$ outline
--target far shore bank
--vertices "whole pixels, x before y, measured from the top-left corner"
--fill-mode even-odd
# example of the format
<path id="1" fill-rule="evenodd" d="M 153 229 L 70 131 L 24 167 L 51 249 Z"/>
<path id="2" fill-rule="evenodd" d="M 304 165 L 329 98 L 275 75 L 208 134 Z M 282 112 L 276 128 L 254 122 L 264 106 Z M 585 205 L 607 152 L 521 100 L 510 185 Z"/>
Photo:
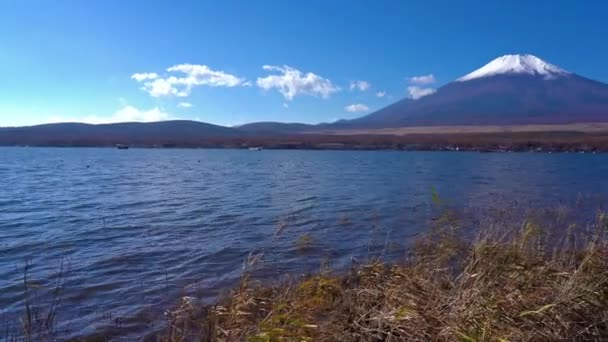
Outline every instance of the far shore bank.
<path id="1" fill-rule="evenodd" d="M 424 133 L 390 134 L 388 130 L 385 134 L 304 134 L 225 137 L 210 137 L 202 139 L 165 139 L 161 137 L 141 139 L 135 137 L 118 141 L 92 137 L 88 139 L 47 139 L 39 138 L 31 140 L 24 139 L 0 140 L 0 146 L 57 147 L 108 147 L 125 146 L 135 148 L 212 148 L 245 149 L 324 150 L 386 150 L 409 151 L 461 151 L 496 152 L 608 152 L 608 131 L 585 132 L 579 131 L 506 131 L 490 133 L 486 132 L 474 133 Z"/>
<path id="2" fill-rule="evenodd" d="M 186 148 L 230 148 L 326 150 L 403 150 L 448 151 L 515 152 L 608 152 L 608 122 L 579 122 L 555 124 L 481 125 L 418 126 L 356 129 L 347 126 L 329 129 L 325 126 L 313 126 L 272 123 L 239 127 L 224 127 L 189 121 L 161 121 L 149 123 L 127 123 L 96 125 L 70 123 L 8 128 L 0 128 L 0 146 L 75 147 L 97 147 Z"/>
<path id="3" fill-rule="evenodd" d="M 572 123 L 568 124 L 536 124 L 514 125 L 478 125 L 420 126 L 389 128 L 366 129 L 323 130 L 312 133 L 321 134 L 348 135 L 363 135 L 367 134 L 380 135 L 438 134 L 464 134 L 487 133 L 531 133 L 554 132 L 602 133 L 608 134 L 608 123 Z"/>

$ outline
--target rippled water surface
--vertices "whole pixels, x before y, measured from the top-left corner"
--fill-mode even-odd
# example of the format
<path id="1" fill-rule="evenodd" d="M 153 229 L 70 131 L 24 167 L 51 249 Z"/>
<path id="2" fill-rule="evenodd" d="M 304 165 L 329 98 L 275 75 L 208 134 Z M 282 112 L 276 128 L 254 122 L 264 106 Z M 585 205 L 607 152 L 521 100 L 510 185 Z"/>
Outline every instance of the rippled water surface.
<path id="1" fill-rule="evenodd" d="M 25 262 L 31 263 L 30 278 L 38 289 L 51 288 L 63 263 L 65 286 L 61 313 L 62 325 L 72 336 L 125 328 L 137 335 L 156 329 L 163 311 L 184 294 L 210 300 L 222 290 L 234 285 L 240 274 L 244 258 L 252 251 L 263 254 L 263 266 L 258 273 L 261 278 L 274 279 L 286 273 L 302 273 L 317 270 L 322 261 L 329 260 L 336 269 L 347 265 L 351 259 L 388 240 L 399 241 L 424 229 L 432 211 L 431 189 L 435 189 L 445 198 L 462 207 L 486 207 L 519 202 L 540 206 L 574 199 L 581 194 L 600 197 L 608 194 L 608 155 L 514 153 L 494 154 L 429 152 L 287 151 L 109 149 L 0 148 L 0 320 L 14 321 L 23 311 L 23 274 Z M 308 233 L 316 241 L 314 253 L 302 253 L 296 240 Z M 274 236 L 279 226 L 284 227 L 281 234 Z M 381 239 L 373 236 L 381 229 Z"/>

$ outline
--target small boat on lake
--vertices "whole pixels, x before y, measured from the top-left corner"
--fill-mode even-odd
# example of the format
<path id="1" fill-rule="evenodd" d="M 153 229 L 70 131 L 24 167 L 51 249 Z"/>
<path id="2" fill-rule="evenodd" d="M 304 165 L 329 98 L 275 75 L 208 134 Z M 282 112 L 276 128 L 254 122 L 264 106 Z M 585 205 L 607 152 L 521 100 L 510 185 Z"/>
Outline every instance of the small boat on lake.
<path id="1" fill-rule="evenodd" d="M 260 147 L 249 147 L 249 150 L 252 151 L 260 151 L 263 149 Z"/>
<path id="2" fill-rule="evenodd" d="M 129 147 L 129 146 L 124 144 L 117 144 L 115 145 L 117 149 L 125 150 L 130 148 Z"/>

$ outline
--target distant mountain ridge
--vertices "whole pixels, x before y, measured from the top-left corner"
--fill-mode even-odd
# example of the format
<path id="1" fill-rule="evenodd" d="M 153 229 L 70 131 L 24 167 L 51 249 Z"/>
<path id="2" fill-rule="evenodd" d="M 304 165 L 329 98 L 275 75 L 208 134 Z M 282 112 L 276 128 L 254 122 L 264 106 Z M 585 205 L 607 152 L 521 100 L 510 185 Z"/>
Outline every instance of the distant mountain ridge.
<path id="1" fill-rule="evenodd" d="M 194 121 L 180 120 L 147 123 L 125 123 L 103 124 L 96 125 L 80 123 L 65 123 L 49 124 L 26 127 L 7 127 L 0 129 L 0 145 L 111 145 L 120 143 L 129 144 L 141 144 L 148 145 L 158 143 L 168 144 L 176 142 L 199 142 L 206 139 L 232 137 L 237 136 L 241 133 L 231 128 Z"/>
<path id="2" fill-rule="evenodd" d="M 478 69 L 456 80 L 441 87 L 434 93 L 415 100 L 406 98 L 365 116 L 359 118 L 315 125 L 296 123 L 264 122 L 251 123 L 236 127 L 226 127 L 192 121 L 170 121 L 151 123 L 128 123 L 97 125 L 70 123 L 11 128 L 0 128 L 0 144 L 42 144 L 60 141 L 66 143 L 77 142 L 86 144 L 90 140 L 119 143 L 143 143 L 153 141 L 188 141 L 192 142 L 215 138 L 282 135 L 352 129 L 358 130 L 423 126 L 486 125 L 502 125 L 555 124 L 608 122 L 608 85 L 572 73 L 532 55 L 506 55 L 497 58 Z"/>

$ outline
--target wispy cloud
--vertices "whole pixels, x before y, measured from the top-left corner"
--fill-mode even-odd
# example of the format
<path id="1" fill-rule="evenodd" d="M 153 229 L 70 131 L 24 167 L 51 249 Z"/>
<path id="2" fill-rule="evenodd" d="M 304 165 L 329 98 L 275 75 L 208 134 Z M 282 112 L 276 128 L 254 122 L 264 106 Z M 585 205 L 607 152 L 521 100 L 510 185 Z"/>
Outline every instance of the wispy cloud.
<path id="1" fill-rule="evenodd" d="M 380 98 L 382 98 L 386 96 L 386 92 L 384 91 L 380 91 L 375 94 L 375 95 Z"/>
<path id="2" fill-rule="evenodd" d="M 131 78 L 136 80 L 137 82 L 141 82 L 145 80 L 151 80 L 155 79 L 159 77 L 159 75 L 155 73 L 136 73 L 132 75 Z"/>
<path id="3" fill-rule="evenodd" d="M 436 82 L 436 80 L 433 74 L 427 74 L 429 75 L 425 75 L 410 77 L 409 79 L 409 83 L 419 85 L 425 85 L 432 84 Z"/>
<path id="4" fill-rule="evenodd" d="M 346 112 L 352 113 L 365 112 L 369 111 L 369 107 L 367 105 L 363 104 L 353 104 L 349 105 L 344 108 Z"/>
<path id="5" fill-rule="evenodd" d="M 164 111 L 157 107 L 149 109 L 142 109 L 129 105 L 125 105 L 117 110 L 113 113 L 106 115 L 89 115 L 82 118 L 54 116 L 49 118 L 42 123 L 76 122 L 94 124 L 103 124 L 125 122 L 154 122 L 175 119 L 171 114 Z"/>
<path id="6" fill-rule="evenodd" d="M 358 81 L 351 81 L 349 88 L 351 91 L 357 89 L 361 91 L 365 91 L 369 89 L 371 86 L 371 84 L 369 82 L 361 80 L 356 80 Z"/>
<path id="7" fill-rule="evenodd" d="M 286 65 L 282 66 L 263 65 L 263 69 L 267 71 L 273 71 L 278 73 L 278 74 L 257 78 L 257 86 L 265 90 L 276 89 L 280 92 L 287 101 L 291 101 L 297 95 L 303 94 L 325 98 L 329 98 L 334 93 L 340 91 L 340 88 L 335 85 L 329 80 L 311 72 L 304 73 L 297 69 Z"/>
<path id="8" fill-rule="evenodd" d="M 197 86 L 224 87 L 246 86 L 249 83 L 244 79 L 225 72 L 211 69 L 207 65 L 189 64 L 179 64 L 168 68 L 166 71 L 177 75 L 169 75 L 162 77 L 155 73 L 137 73 L 132 75 L 131 78 L 143 84 L 142 89 L 153 97 L 171 96 L 184 97 L 189 96 L 193 88 Z"/>
<path id="9" fill-rule="evenodd" d="M 416 76 L 408 78 L 409 83 L 413 85 L 407 87 L 407 92 L 410 99 L 416 100 L 429 95 L 435 93 L 436 89 L 432 87 L 423 87 L 423 85 L 428 85 L 432 84 L 436 82 L 436 80 L 433 74 L 426 75 Z"/>
<path id="10" fill-rule="evenodd" d="M 411 99 L 416 100 L 422 97 L 427 96 L 434 93 L 437 90 L 433 88 L 425 88 L 417 86 L 408 86 L 407 89 L 408 94 Z"/>
<path id="11" fill-rule="evenodd" d="M 193 107 L 193 104 L 188 102 L 180 102 L 179 104 L 178 102 L 178 107 L 183 108 L 189 108 Z"/>
<path id="12" fill-rule="evenodd" d="M 140 109 L 130 105 L 126 105 L 118 110 L 108 117 L 102 117 L 92 116 L 84 119 L 87 121 L 97 123 L 128 122 L 151 122 L 167 120 L 171 118 L 171 114 L 165 112 L 158 107 L 145 110 L 146 109 Z"/>

